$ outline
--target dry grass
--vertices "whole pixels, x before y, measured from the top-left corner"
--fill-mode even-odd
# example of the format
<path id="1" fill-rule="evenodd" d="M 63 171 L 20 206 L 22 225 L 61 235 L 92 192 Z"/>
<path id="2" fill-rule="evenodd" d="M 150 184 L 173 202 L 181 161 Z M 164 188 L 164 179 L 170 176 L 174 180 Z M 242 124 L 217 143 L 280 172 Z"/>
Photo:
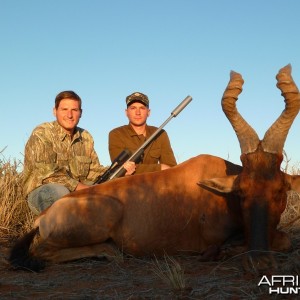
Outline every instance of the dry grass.
<path id="1" fill-rule="evenodd" d="M 17 170 L 20 169 L 21 163 L 20 161 L 12 160 L 6 160 L 3 156 L 0 160 L 0 234 L 1 238 L 13 238 L 17 237 L 24 232 L 31 228 L 33 221 L 33 216 L 29 209 L 27 204 L 24 198 L 22 187 L 22 174 Z"/>
<path id="2" fill-rule="evenodd" d="M 174 290 L 183 290 L 186 288 L 184 272 L 183 267 L 177 262 L 175 258 L 165 255 L 164 257 L 164 261 L 155 258 L 155 264 L 153 270 L 155 274 Z"/>
<path id="3" fill-rule="evenodd" d="M 290 232 L 289 231 L 293 232 L 299 228 L 300 228 L 300 196 L 297 192 L 291 191 L 289 192 L 288 193 L 288 197 L 286 210 L 284 212 L 281 216 L 280 226 L 279 224 L 280 229 Z"/>

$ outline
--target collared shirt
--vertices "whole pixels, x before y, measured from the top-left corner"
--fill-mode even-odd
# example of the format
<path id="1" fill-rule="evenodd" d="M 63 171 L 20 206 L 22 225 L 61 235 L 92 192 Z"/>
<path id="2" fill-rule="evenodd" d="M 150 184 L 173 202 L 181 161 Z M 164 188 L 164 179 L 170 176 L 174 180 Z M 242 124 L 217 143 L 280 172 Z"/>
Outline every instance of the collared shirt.
<path id="1" fill-rule="evenodd" d="M 166 164 L 172 167 L 176 165 L 176 160 L 166 131 L 162 130 L 160 135 L 158 135 L 154 141 L 149 144 L 146 148 L 142 159 L 138 162 L 135 174 L 136 174 L 161 170 L 161 166 L 158 164 Z M 109 150 L 111 161 L 113 161 L 122 151 L 126 149 L 130 150 L 132 154 L 144 143 L 146 139 L 150 137 L 157 129 L 157 127 L 146 125 L 146 137 L 143 135 L 138 135 L 134 130 L 130 124 L 116 128 L 109 132 Z"/>
<path id="2" fill-rule="evenodd" d="M 51 183 L 58 183 L 63 185 L 73 192 L 79 182 L 86 184 L 93 184 L 101 174 L 103 174 L 107 168 L 101 165 L 94 149 L 94 142 L 92 137 L 89 132 L 81 128 L 76 127 L 74 135 L 72 139 L 55 120 L 54 122 L 43 123 L 34 129 L 25 147 L 25 154 L 23 175 L 24 181 L 24 190 L 26 195 L 36 188 L 44 184 Z"/>

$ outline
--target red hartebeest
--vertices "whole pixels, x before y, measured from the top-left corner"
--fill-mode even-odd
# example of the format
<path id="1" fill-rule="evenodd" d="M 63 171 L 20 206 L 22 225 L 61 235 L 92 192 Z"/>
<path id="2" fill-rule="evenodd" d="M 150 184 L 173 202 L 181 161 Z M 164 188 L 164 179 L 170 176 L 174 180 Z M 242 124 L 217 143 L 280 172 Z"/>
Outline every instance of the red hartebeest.
<path id="1" fill-rule="evenodd" d="M 240 144 L 242 167 L 212 155 L 200 155 L 184 162 L 175 167 L 163 171 L 119 178 L 90 188 L 71 193 L 57 201 L 36 220 L 34 229 L 17 242 L 11 252 L 9 260 L 13 266 L 38 270 L 40 260 L 60 262 L 86 257 L 114 254 L 117 247 L 125 252 L 136 256 L 187 253 L 204 253 L 207 249 L 220 246 L 233 235 L 242 231 L 245 233 L 245 242 L 248 250 L 258 250 L 264 253 L 269 250 L 285 251 L 289 249 L 291 245 L 287 235 L 277 230 L 280 217 L 286 206 L 287 192 L 292 189 L 300 192 L 300 177 L 286 174 L 279 169 L 283 158 L 282 152 L 285 140 L 294 119 L 298 113 L 300 105 L 300 95 L 291 75 L 291 68 L 289 64 L 280 70 L 277 76 L 277 86 L 281 91 L 286 103 L 284 111 L 260 141 L 256 133 L 239 114 L 236 107 L 238 96 L 242 90 L 243 80 L 240 74 L 231 71 L 230 80 L 222 99 L 222 107 L 237 135 Z M 250 251 L 251 260 L 257 263 L 271 261 L 268 255 L 251 255 L 257 251 Z M 38 231 L 40 235 L 39 241 L 30 247 L 33 239 Z"/>

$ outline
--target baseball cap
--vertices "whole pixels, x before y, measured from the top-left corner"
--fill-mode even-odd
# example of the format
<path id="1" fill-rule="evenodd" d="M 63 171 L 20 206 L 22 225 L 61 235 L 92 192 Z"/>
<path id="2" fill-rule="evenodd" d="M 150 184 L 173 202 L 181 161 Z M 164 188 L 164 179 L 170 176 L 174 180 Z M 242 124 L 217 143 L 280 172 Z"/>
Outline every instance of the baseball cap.
<path id="1" fill-rule="evenodd" d="M 135 92 L 130 95 L 126 97 L 126 105 L 128 106 L 135 102 L 139 102 L 143 104 L 148 107 L 149 107 L 149 101 L 148 97 L 144 94 L 139 92 Z"/>

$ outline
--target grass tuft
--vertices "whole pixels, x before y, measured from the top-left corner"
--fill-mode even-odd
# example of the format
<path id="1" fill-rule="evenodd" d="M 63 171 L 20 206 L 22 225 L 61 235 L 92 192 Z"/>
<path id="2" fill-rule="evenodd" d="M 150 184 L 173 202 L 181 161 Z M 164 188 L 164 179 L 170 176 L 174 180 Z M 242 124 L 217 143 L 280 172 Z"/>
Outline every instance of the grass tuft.
<path id="1" fill-rule="evenodd" d="M 153 270 L 155 274 L 167 284 L 174 290 L 184 290 L 186 287 L 185 280 L 184 271 L 182 267 L 174 258 L 167 255 L 164 255 L 164 261 L 159 261 L 156 257 L 155 260 L 155 264 Z"/>

